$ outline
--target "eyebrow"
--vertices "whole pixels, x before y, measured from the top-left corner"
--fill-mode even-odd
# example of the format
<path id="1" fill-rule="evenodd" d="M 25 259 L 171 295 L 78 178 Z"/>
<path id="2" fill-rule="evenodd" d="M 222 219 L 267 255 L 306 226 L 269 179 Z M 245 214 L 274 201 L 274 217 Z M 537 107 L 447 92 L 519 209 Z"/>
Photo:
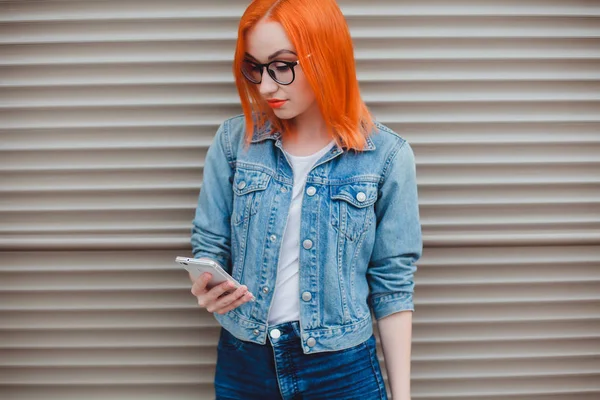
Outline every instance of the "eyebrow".
<path id="1" fill-rule="evenodd" d="M 281 49 L 274 53 L 269 56 L 268 55 L 268 60 L 271 60 L 282 54 L 287 53 L 298 56 L 297 55 L 295 52 L 285 49 Z M 245 56 L 246 56 L 256 61 L 258 61 L 257 59 L 248 53 L 246 51 Z"/>

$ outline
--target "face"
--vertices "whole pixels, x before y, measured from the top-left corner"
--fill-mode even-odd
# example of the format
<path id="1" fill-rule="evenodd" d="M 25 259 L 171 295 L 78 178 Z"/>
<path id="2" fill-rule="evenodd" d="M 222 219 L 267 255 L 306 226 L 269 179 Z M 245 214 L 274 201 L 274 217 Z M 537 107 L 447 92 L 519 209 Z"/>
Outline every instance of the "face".
<path id="1" fill-rule="evenodd" d="M 283 119 L 289 119 L 294 118 L 312 108 L 316 106 L 315 96 L 302 70 L 302 65 L 293 66 L 295 76 L 293 82 L 287 86 L 277 82 L 271 77 L 265 67 L 262 71 L 261 83 L 256 84 L 262 97 L 271 107 L 278 118 Z M 291 62 L 299 60 L 295 49 L 289 40 L 281 24 L 271 21 L 267 22 L 262 21 L 248 32 L 247 39 L 246 59 L 256 63 L 265 64 L 275 60 L 280 61 Z M 283 63 L 276 63 L 271 67 L 280 81 L 292 76 L 292 72 Z M 260 67 L 254 69 L 255 74 L 259 72 Z M 282 102 L 274 102 L 274 100 L 282 100 Z"/>

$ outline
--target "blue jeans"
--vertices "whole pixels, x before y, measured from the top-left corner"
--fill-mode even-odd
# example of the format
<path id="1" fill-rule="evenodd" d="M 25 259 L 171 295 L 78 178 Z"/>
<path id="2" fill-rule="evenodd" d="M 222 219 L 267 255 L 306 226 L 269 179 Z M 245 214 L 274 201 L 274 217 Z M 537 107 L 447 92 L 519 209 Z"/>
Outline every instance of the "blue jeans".
<path id="1" fill-rule="evenodd" d="M 218 355 L 215 376 L 216 400 L 253 399 L 267 400 L 276 399 L 290 400 L 303 399 L 334 399 L 387 400 L 385 387 L 376 353 L 376 341 L 374 335 L 359 345 L 339 351 L 304 354 L 301 347 L 299 325 L 296 320 L 269 327 L 269 343 L 264 345 L 239 340 L 222 327 L 218 347 Z M 275 328 L 278 332 L 273 335 Z"/>

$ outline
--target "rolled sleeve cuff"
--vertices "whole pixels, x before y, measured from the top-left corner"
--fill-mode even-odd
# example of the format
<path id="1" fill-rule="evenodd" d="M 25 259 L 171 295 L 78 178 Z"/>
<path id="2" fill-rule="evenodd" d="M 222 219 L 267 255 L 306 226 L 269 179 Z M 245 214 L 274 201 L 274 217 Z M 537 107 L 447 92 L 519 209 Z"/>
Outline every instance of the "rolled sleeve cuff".
<path id="1" fill-rule="evenodd" d="M 373 296 L 371 302 L 372 307 L 376 320 L 378 320 L 394 313 L 402 311 L 414 311 L 413 294 L 409 292 L 399 292 L 393 293 Z"/>

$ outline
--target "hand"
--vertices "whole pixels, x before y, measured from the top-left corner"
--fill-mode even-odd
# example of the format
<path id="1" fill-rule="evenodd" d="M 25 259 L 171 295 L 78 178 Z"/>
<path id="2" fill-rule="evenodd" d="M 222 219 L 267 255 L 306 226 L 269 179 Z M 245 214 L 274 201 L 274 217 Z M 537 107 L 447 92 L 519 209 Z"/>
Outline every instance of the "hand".
<path id="1" fill-rule="evenodd" d="M 209 312 L 215 312 L 219 314 L 224 314 L 253 299 L 254 297 L 248 290 L 245 285 L 240 286 L 234 291 L 228 294 L 222 295 L 234 288 L 234 284 L 230 281 L 224 282 L 208 290 L 207 285 L 212 277 L 210 273 L 204 272 L 198 279 L 194 281 L 190 274 L 193 285 L 191 291 L 193 295 L 197 297 L 199 306 L 206 309 Z"/>

